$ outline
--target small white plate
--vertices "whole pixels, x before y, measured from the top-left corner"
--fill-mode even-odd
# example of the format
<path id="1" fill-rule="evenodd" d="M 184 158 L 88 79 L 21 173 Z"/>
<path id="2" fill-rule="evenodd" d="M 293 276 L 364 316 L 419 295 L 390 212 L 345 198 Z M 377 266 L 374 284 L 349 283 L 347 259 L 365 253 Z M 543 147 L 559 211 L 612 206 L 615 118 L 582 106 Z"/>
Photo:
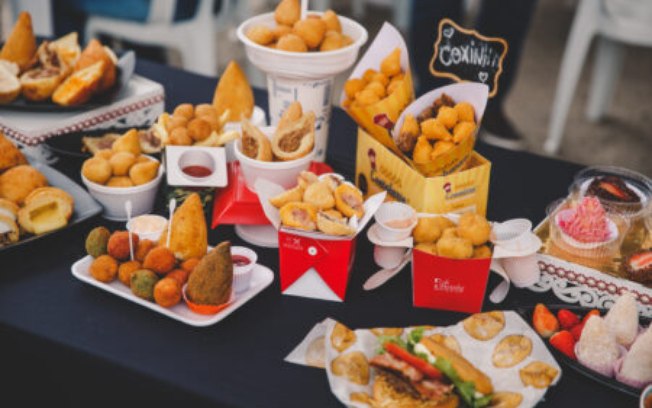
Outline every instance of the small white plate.
<path id="1" fill-rule="evenodd" d="M 222 320 L 258 294 L 273 282 L 274 274 L 270 269 L 258 263 L 252 271 L 252 275 L 249 289 L 236 295 L 234 302 L 224 309 L 214 315 L 203 315 L 192 312 L 183 301 L 170 308 L 164 308 L 152 301 L 145 300 L 135 296 L 127 286 L 117 280 L 107 284 L 96 280 L 89 274 L 89 267 L 93 260 L 92 256 L 88 255 L 73 264 L 71 269 L 73 276 L 84 282 L 148 308 L 171 318 L 192 326 L 201 327 L 212 325 Z"/>
<path id="2" fill-rule="evenodd" d="M 376 222 L 367 230 L 367 236 L 370 242 L 374 243 L 373 244 L 385 247 L 394 247 L 413 248 L 413 239 L 411 236 L 402 240 L 398 241 L 394 241 L 390 242 L 381 240 L 378 236 L 377 230 L 379 226 Z"/>

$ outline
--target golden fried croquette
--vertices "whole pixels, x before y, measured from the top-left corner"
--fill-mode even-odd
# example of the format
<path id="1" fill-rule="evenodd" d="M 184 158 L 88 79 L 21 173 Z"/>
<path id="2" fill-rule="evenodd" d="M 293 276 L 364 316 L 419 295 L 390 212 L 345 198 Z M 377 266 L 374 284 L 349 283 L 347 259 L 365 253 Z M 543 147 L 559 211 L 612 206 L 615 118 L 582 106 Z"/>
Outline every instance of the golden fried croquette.
<path id="1" fill-rule="evenodd" d="M 276 45 L 276 49 L 285 51 L 294 52 L 307 52 L 308 48 L 306 44 L 303 39 L 299 36 L 290 32 L 289 34 L 284 35 L 277 41 Z"/>
<path id="2" fill-rule="evenodd" d="M 370 89 L 365 89 L 359 92 L 355 96 L 355 100 L 359 105 L 366 106 L 374 104 L 381 100 L 377 93 Z"/>
<path id="3" fill-rule="evenodd" d="M 423 217 L 418 219 L 417 224 L 414 229 L 412 233 L 415 243 L 422 243 L 435 242 L 440 238 L 442 231 L 440 228 L 439 223 L 435 217 Z"/>
<path id="4" fill-rule="evenodd" d="M 455 105 L 454 108 L 457 113 L 458 121 L 465 121 L 475 123 L 475 114 L 473 106 L 467 102 L 460 102 Z"/>
<path id="5" fill-rule="evenodd" d="M 298 186 L 300 186 L 304 188 L 304 189 L 311 184 L 316 182 L 319 180 L 318 176 L 314 173 L 310 171 L 302 171 L 298 177 Z"/>
<path id="6" fill-rule="evenodd" d="M 132 261 L 128 261 L 123 263 L 119 265 L 118 270 L 118 279 L 124 284 L 129 287 L 130 285 L 132 275 L 136 270 L 141 269 L 141 262 L 135 260 Z"/>
<path id="7" fill-rule="evenodd" d="M 437 248 L 437 244 L 433 242 L 423 242 L 417 244 L 414 249 L 429 253 L 433 255 L 438 255 Z"/>
<path id="8" fill-rule="evenodd" d="M 196 267 L 200 260 L 199 258 L 193 257 L 194 258 L 189 258 L 182 262 L 180 266 L 182 267 L 180 268 L 190 273 L 192 273 L 195 267 Z"/>
<path id="9" fill-rule="evenodd" d="M 473 245 L 478 246 L 482 245 L 489 240 L 491 232 L 491 226 L 487 220 L 481 215 L 473 213 L 465 213 L 460 218 L 457 229 L 458 235 L 471 241 Z"/>
<path id="10" fill-rule="evenodd" d="M 188 136 L 195 141 L 200 141 L 204 140 L 209 137 L 212 132 L 212 129 L 210 124 L 204 120 L 199 118 L 196 118 L 191 120 L 188 124 Z"/>
<path id="11" fill-rule="evenodd" d="M 367 84 L 364 89 L 369 90 L 373 92 L 381 99 L 385 97 L 386 95 L 386 90 L 385 86 L 381 83 L 376 81 L 372 81 Z"/>
<path id="12" fill-rule="evenodd" d="M 286 25 L 280 25 L 280 24 L 271 29 L 273 30 L 272 31 L 276 40 L 280 39 L 283 36 L 287 34 L 292 33 L 292 26 Z"/>
<path id="13" fill-rule="evenodd" d="M 363 74 L 362 78 L 365 82 L 366 83 L 371 82 L 373 79 L 378 73 L 376 70 L 369 68 Z"/>
<path id="14" fill-rule="evenodd" d="M 188 119 L 185 115 L 184 117 L 181 113 L 177 113 L 177 114 L 172 115 L 167 122 L 166 127 L 167 131 L 171 133 L 174 129 L 181 128 L 186 128 L 190 119 Z M 180 107 L 182 106 L 181 104 Z"/>
<path id="15" fill-rule="evenodd" d="M 455 147 L 455 143 L 451 141 L 445 141 L 444 140 L 436 142 L 431 153 L 431 160 L 435 160 L 436 157 L 446 152 Z"/>
<path id="16" fill-rule="evenodd" d="M 393 93 L 396 89 L 402 85 L 404 77 L 401 73 L 391 78 L 390 82 L 387 86 L 387 93 L 388 95 Z"/>
<path id="17" fill-rule="evenodd" d="M 430 162 L 430 158 L 432 151 L 432 147 L 426 136 L 423 135 L 418 137 L 417 141 L 414 147 L 413 154 L 413 161 L 418 164 L 424 164 Z"/>
<path id="18" fill-rule="evenodd" d="M 458 116 L 457 112 L 454 108 L 447 106 L 441 106 L 437 114 L 436 119 L 448 129 L 452 129 L 458 121 Z"/>
<path id="19" fill-rule="evenodd" d="M 382 73 L 389 77 L 396 75 L 401 73 L 400 48 L 395 48 L 390 54 L 381 61 L 380 70 Z"/>
<path id="20" fill-rule="evenodd" d="M 277 6 L 274 13 L 274 17 L 276 22 L 281 25 L 287 25 L 291 26 L 295 23 L 300 19 L 301 12 L 299 0 L 282 0 Z"/>
<path id="21" fill-rule="evenodd" d="M 304 188 L 299 185 L 280 194 L 269 199 L 270 204 L 271 204 L 277 208 L 279 208 L 286 204 L 290 202 L 298 202 L 303 200 Z"/>
<path id="22" fill-rule="evenodd" d="M 215 115 L 209 114 L 204 114 L 202 115 L 198 115 L 197 118 L 202 120 L 208 123 L 213 131 L 220 131 L 223 125 L 219 118 Z"/>
<path id="23" fill-rule="evenodd" d="M 116 177 L 112 177 L 107 181 L 106 186 L 109 187 L 120 188 L 133 187 L 134 185 L 130 178 L 126 176 L 114 176 Z"/>
<path id="24" fill-rule="evenodd" d="M 94 155 L 94 157 L 98 157 L 104 159 L 108 161 L 112 156 L 114 154 L 113 150 L 109 149 L 99 149 Z"/>
<path id="25" fill-rule="evenodd" d="M 136 247 L 134 254 L 135 259 L 141 262 L 143 262 L 148 252 L 156 246 L 156 243 L 153 241 L 148 239 L 144 239 L 139 241 L 138 245 Z"/>
<path id="26" fill-rule="evenodd" d="M 173 270 L 166 275 L 166 278 L 170 278 L 176 280 L 178 284 L 182 287 L 187 282 L 190 272 L 180 268 Z M 197 258 L 192 258 L 195 259 Z"/>
<path id="27" fill-rule="evenodd" d="M 370 82 L 377 82 L 381 83 L 384 87 L 388 86 L 390 81 L 389 77 L 382 73 L 383 72 L 378 72 L 372 77 Z"/>
<path id="28" fill-rule="evenodd" d="M 156 161 L 150 160 L 150 161 L 141 163 L 137 163 L 132 166 L 129 171 L 129 177 L 131 181 L 134 185 L 141 185 L 149 182 L 156 178 L 159 169 L 160 163 Z"/>
<path id="29" fill-rule="evenodd" d="M 288 106 L 283 112 L 281 116 L 277 125 L 277 130 L 286 128 L 291 125 L 295 122 L 301 119 L 303 115 L 303 109 L 301 103 L 298 101 L 294 101 L 288 105 Z"/>
<path id="30" fill-rule="evenodd" d="M 111 147 L 114 153 L 117 152 L 130 152 L 136 156 L 141 154 L 140 140 L 137 129 L 132 128 L 119 137 L 114 142 Z"/>
<path id="31" fill-rule="evenodd" d="M 348 218 L 355 216 L 360 220 L 364 215 L 364 199 L 362 193 L 354 185 L 343 183 L 336 188 L 334 193 L 335 199 L 335 208 Z"/>
<path id="32" fill-rule="evenodd" d="M 172 130 L 169 134 L 169 141 L 171 145 L 178 146 L 188 146 L 192 145 L 193 139 L 189 136 L 187 128 L 183 127 L 177 127 Z"/>
<path id="33" fill-rule="evenodd" d="M 453 137 L 446 127 L 437 119 L 431 118 L 423 121 L 420 125 L 422 134 L 429 140 L 440 140 L 449 141 L 453 140 Z"/>
<path id="34" fill-rule="evenodd" d="M 129 235 L 128 231 L 115 231 L 110 237 L 107 246 L 108 255 L 119 261 L 129 260 L 130 256 Z M 131 233 L 131 241 L 135 252 L 138 247 L 139 241 L 138 235 Z"/>
<path id="35" fill-rule="evenodd" d="M 363 90 L 366 84 L 366 80 L 359 78 L 353 78 L 346 81 L 344 85 L 344 90 L 348 98 L 354 99 L 357 93 Z"/>
<path id="36" fill-rule="evenodd" d="M 342 30 L 341 24 L 338 15 L 332 10 L 330 9 L 322 14 L 321 19 L 326 23 L 327 30 L 331 30 L 341 34 Z"/>
<path id="37" fill-rule="evenodd" d="M 478 259 L 482 259 L 491 258 L 492 256 L 492 252 L 490 248 L 486 245 L 482 245 L 474 248 L 473 255 L 472 257 Z"/>
<path id="38" fill-rule="evenodd" d="M 5 134 L 0 133 L 0 173 L 6 170 L 19 165 L 23 164 L 27 164 L 27 160 L 19 149 L 8 138 L 3 135 Z"/>
<path id="39" fill-rule="evenodd" d="M 112 173 L 112 169 L 111 165 L 109 161 L 97 155 L 93 157 L 88 159 L 83 163 L 82 168 L 82 175 L 87 179 L 92 182 L 100 184 L 105 184 L 111 177 Z"/>
<path id="40" fill-rule="evenodd" d="M 342 35 L 336 31 L 330 30 L 326 32 L 326 33 L 322 42 L 319 47 L 319 50 L 323 52 L 328 51 L 339 49 L 344 47 L 344 39 Z"/>
<path id="41" fill-rule="evenodd" d="M 136 162 L 136 156 L 129 152 L 124 151 L 122 152 L 117 152 L 113 154 L 109 161 L 114 176 L 126 176 L 129 172 L 130 167 Z"/>
<path id="42" fill-rule="evenodd" d="M 402 151 L 406 153 L 413 151 L 420 133 L 420 127 L 415 117 L 411 114 L 407 114 L 404 119 L 403 123 L 400 129 L 398 138 L 397 143 L 398 148 Z"/>
<path id="43" fill-rule="evenodd" d="M 437 243 L 437 252 L 439 256 L 456 259 L 467 259 L 472 257 L 473 253 L 473 246 L 470 240 L 458 237 L 446 237 L 442 236 Z"/>
<path id="44" fill-rule="evenodd" d="M 173 117 L 184 117 L 187 121 L 193 118 L 194 114 L 194 108 L 192 104 L 188 103 L 182 103 L 175 108 L 173 112 Z"/>
<path id="45" fill-rule="evenodd" d="M 165 277 L 157 282 L 155 285 L 153 294 L 155 302 L 159 305 L 167 308 L 176 305 L 181 299 L 181 287 L 176 279 Z"/>
<path id="46" fill-rule="evenodd" d="M 206 116 L 204 115 L 216 117 L 217 116 L 217 112 L 213 105 L 206 103 L 202 104 L 200 104 L 196 106 L 195 105 L 194 112 L 196 117 Z"/>
<path id="47" fill-rule="evenodd" d="M 463 121 L 465 122 L 460 122 L 454 127 L 453 134 L 453 140 L 455 143 L 459 143 L 463 140 L 473 135 L 476 129 L 475 123 L 471 122 Z"/>
<path id="48" fill-rule="evenodd" d="M 89 272 L 93 278 L 101 282 L 108 283 L 114 280 L 118 272 L 118 265 L 115 259 L 108 255 L 101 255 L 93 260 L 89 268 Z"/>
<path id="49" fill-rule="evenodd" d="M 33 167 L 29 165 L 19 165 L 8 170 L 0 175 L 0 198 L 4 198 L 13 202 L 18 205 L 22 205 L 26 197 L 34 190 L 38 188 L 47 186 L 48 184 L 46 177 Z"/>
<path id="50" fill-rule="evenodd" d="M 282 224 L 289 227 L 300 229 L 307 231 L 314 231 L 317 227 L 316 223 L 317 209 L 314 205 L 308 203 L 298 202 L 294 202 L 284 205 L 280 210 L 280 216 Z"/>
<path id="51" fill-rule="evenodd" d="M 439 217 L 434 217 L 434 221 L 438 224 L 437 225 L 442 232 L 442 235 L 446 229 L 454 228 L 456 225 L 452 220 L 446 217 L 442 216 L 437 216 Z"/>
<path id="52" fill-rule="evenodd" d="M 313 49 L 319 46 L 324 38 L 326 31 L 326 24 L 323 20 L 307 18 L 307 19 L 297 21 L 293 26 L 293 33 L 302 38 L 307 46 Z"/>
<path id="53" fill-rule="evenodd" d="M 164 274 L 170 271 L 175 267 L 176 259 L 173 253 L 167 247 L 161 246 L 157 246 L 148 252 L 143 262 L 143 267 L 159 274 Z"/>
<path id="54" fill-rule="evenodd" d="M 253 26 L 248 29 L 245 34 L 250 40 L 260 45 L 267 45 L 271 43 L 275 40 L 275 36 L 273 32 L 269 27 L 262 25 L 256 25 L 258 26 Z"/>
<path id="55" fill-rule="evenodd" d="M 326 182 L 321 181 L 313 183 L 306 187 L 305 191 L 303 193 L 303 201 L 313 205 L 319 210 L 327 210 L 333 208 L 335 205 L 335 199 L 333 193 Z"/>

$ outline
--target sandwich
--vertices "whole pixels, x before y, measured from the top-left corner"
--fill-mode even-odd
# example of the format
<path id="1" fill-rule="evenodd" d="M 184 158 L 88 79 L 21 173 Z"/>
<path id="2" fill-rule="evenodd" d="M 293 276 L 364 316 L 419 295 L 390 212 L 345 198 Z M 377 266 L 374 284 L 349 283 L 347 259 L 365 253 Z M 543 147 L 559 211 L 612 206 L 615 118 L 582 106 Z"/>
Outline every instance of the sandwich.
<path id="1" fill-rule="evenodd" d="M 423 336 L 424 328 L 419 328 L 410 332 L 406 341 L 396 336 L 380 336 L 382 347 L 379 354 L 371 359 L 370 363 L 376 370 L 375 382 L 373 386 L 373 394 L 374 406 L 393 407 L 416 407 L 439 408 L 458 407 L 460 398 L 468 407 L 484 407 L 490 403 L 493 391 L 491 381 L 487 376 L 454 350 Z"/>

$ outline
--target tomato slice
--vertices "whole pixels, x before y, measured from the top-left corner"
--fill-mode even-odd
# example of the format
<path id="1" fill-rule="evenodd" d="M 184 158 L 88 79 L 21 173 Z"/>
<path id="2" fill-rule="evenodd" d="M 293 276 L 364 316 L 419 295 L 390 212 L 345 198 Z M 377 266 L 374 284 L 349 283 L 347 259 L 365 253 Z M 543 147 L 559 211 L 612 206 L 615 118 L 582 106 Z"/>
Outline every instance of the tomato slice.
<path id="1" fill-rule="evenodd" d="M 396 344 L 388 342 L 384 346 L 385 350 L 389 353 L 407 363 L 422 373 L 425 377 L 435 379 L 442 379 L 443 377 L 442 373 L 428 362 L 410 353 L 406 350 Z"/>

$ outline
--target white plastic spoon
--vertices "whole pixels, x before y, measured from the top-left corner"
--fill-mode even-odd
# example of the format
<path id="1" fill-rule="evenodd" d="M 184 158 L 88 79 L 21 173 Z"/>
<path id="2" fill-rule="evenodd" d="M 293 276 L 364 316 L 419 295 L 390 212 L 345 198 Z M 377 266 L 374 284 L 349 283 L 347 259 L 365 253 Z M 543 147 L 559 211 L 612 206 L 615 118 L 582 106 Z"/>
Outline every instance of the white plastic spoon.
<path id="1" fill-rule="evenodd" d="M 132 204 L 131 200 L 127 200 L 125 203 L 125 208 L 127 215 L 127 225 L 130 225 L 132 210 Z M 132 233 L 130 228 L 127 228 L 128 232 L 129 245 L 130 251 L 130 260 L 133 261 L 134 259 L 134 251 L 132 237 Z"/>
<path id="2" fill-rule="evenodd" d="M 166 247 L 168 247 L 169 248 L 171 236 L 172 224 L 172 220 L 173 216 L 176 206 L 176 201 L 174 198 L 170 200 L 169 205 L 169 215 L 168 226 L 166 243 Z"/>
<path id="3" fill-rule="evenodd" d="M 408 249 L 405 253 L 400 263 L 394 268 L 382 269 L 377 272 L 368 278 L 364 284 L 363 289 L 367 290 L 372 290 L 377 288 L 381 286 L 389 280 L 400 272 L 410 260 L 412 253 L 412 249 Z"/>

